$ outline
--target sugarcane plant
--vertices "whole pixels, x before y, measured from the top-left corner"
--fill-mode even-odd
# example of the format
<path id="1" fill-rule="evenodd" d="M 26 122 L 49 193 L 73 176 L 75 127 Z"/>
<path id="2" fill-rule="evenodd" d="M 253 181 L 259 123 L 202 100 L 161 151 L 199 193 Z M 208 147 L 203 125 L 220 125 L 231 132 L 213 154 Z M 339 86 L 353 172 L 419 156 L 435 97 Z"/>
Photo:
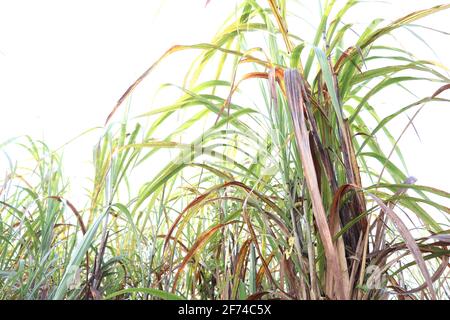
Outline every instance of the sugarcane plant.
<path id="1" fill-rule="evenodd" d="M 424 17 L 448 9 L 450 5 L 441 5 L 415 12 L 391 22 L 375 19 L 359 30 L 348 20 L 353 7 L 366 5 L 356 0 L 341 2 L 327 0 L 323 5 L 319 24 L 312 35 L 294 32 L 300 9 L 293 13 L 299 2 L 282 0 L 242 0 L 210 43 L 175 46 L 169 49 L 130 86 L 107 116 L 103 133 L 93 149 L 92 179 L 86 189 L 87 201 L 66 198 L 70 188 L 78 188 L 64 178 L 59 151 L 52 151 L 42 142 L 26 138 L 3 143 L 2 148 L 22 148 L 32 156 L 31 164 L 20 166 L 12 158 L 0 191 L 0 297 L 4 299 L 417 299 L 449 299 L 449 270 L 449 193 L 420 183 L 408 173 L 400 148 L 401 138 L 426 104 L 448 104 L 445 95 L 450 86 L 446 68 L 437 62 L 420 59 L 403 47 L 385 43 L 386 38 L 403 28 L 421 27 L 415 22 Z M 163 84 L 160 90 L 178 91 L 178 99 L 167 105 L 153 105 L 145 113 L 131 116 L 132 110 L 123 107 L 135 90 L 173 55 L 182 51 L 199 52 L 180 84 Z M 431 83 L 436 86 L 429 95 L 404 104 L 382 116 L 373 98 L 391 90 L 410 96 L 409 82 Z M 395 136 L 389 125 L 409 112 L 413 114 L 399 135 Z M 435 30 L 444 38 L 447 33 Z"/>

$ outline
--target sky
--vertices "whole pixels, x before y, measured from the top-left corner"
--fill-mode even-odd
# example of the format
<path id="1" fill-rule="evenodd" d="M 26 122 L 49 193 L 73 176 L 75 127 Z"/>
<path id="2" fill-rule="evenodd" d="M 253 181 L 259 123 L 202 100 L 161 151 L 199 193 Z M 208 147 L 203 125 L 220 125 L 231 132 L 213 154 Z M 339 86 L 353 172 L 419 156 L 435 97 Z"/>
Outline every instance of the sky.
<path id="1" fill-rule="evenodd" d="M 89 128 L 101 127 L 116 101 L 134 80 L 169 47 L 176 44 L 191 44 L 209 41 L 236 4 L 237 0 L 212 0 L 205 8 L 205 0 L 121 0 L 79 0 L 75 1 L 49 0 L 0 0 L 0 143 L 10 137 L 28 134 L 35 138 L 45 140 L 53 149 L 58 147 Z M 429 185 L 450 191 L 450 123 L 450 106 L 442 105 L 425 107 L 413 122 L 419 136 L 410 128 L 400 142 L 411 174 L 418 178 L 420 184 Z M 362 5 L 350 16 L 361 23 L 380 15 L 388 20 L 400 17 L 411 11 L 432 6 L 441 2 L 432 0 L 422 1 L 408 1 L 392 0 L 390 5 L 382 3 Z M 450 67 L 450 54 L 447 46 L 449 37 L 441 34 L 420 30 L 429 47 L 414 39 L 416 56 L 439 61 Z M 95 139 L 88 135 L 67 146 L 65 153 L 67 170 L 74 179 L 83 179 L 79 170 L 79 163 L 89 163 Z M 450 12 L 444 12 L 423 20 L 422 24 L 449 32 L 448 21 Z M 163 82 L 179 75 L 181 66 L 188 61 L 181 58 L 170 66 L 166 66 L 166 76 L 151 81 Z M 380 108 L 398 107 L 403 96 L 384 96 L 378 101 Z M 150 97 L 143 88 L 134 100 L 132 107 L 146 109 Z M 314 25 L 319 6 L 314 1 L 302 1 L 312 4 L 304 7 Z M 414 40 L 410 33 L 405 41 Z M 400 123 L 396 132 L 400 133 L 402 128 Z"/>

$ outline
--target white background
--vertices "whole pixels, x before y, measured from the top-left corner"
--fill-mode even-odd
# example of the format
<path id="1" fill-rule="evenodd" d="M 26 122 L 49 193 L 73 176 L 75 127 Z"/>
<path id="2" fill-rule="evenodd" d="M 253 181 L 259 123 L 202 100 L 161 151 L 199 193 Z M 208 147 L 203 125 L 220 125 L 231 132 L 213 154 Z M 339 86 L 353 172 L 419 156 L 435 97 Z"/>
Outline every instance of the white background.
<path id="1" fill-rule="evenodd" d="M 205 0 L 121 0 L 81 0 L 73 1 L 51 0 L 0 0 L 0 143 L 10 137 L 25 134 L 44 140 L 54 149 L 89 128 L 103 125 L 106 117 L 124 90 L 153 62 L 168 48 L 175 44 L 190 44 L 209 41 L 236 4 L 236 0 L 213 0 L 205 9 Z M 430 185 L 450 191 L 450 142 L 450 106 L 441 104 L 436 107 L 425 108 L 414 122 L 420 136 L 420 141 L 413 130 L 409 130 L 401 142 L 410 173 L 419 179 L 419 184 Z M 397 18 L 411 11 L 432 6 L 440 2 L 431 0 L 422 1 L 393 0 L 391 4 L 361 5 L 346 19 L 366 23 L 377 16 L 389 19 Z M 90 161 L 92 147 L 96 141 L 95 137 L 87 136 L 67 146 L 65 165 L 71 176 L 80 179 L 79 165 Z M 413 50 L 418 57 L 438 60 L 450 67 L 450 54 L 447 46 L 450 37 L 430 32 L 420 31 L 437 55 L 417 41 Z M 430 18 L 422 19 L 420 23 L 447 31 L 450 12 L 442 12 Z M 398 103 L 402 96 L 383 96 L 377 108 L 397 108 L 405 105 Z M 303 1 L 311 4 L 306 15 L 312 24 L 318 25 L 316 18 L 319 8 L 316 1 Z M 168 75 L 177 75 L 182 59 L 165 69 Z M 135 107 L 145 110 L 150 100 L 134 100 L 133 107 L 143 101 L 144 105 Z M 160 78 L 149 81 L 163 82 Z M 0 168 L 2 176 L 5 170 Z"/>

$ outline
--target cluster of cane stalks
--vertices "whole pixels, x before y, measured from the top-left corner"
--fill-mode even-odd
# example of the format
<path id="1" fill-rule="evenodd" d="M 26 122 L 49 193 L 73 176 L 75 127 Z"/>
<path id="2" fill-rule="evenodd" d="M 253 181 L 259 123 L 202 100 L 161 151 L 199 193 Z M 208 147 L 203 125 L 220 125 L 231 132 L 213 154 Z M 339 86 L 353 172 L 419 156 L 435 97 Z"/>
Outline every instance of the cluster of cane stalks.
<path id="1" fill-rule="evenodd" d="M 414 299 L 449 299 L 449 208 L 445 206 L 449 193 L 421 184 L 409 175 L 400 148 L 401 138 L 406 130 L 411 130 L 415 116 L 428 104 L 447 104 L 446 91 L 450 86 L 445 67 L 431 60 L 421 60 L 404 48 L 385 44 L 385 39 L 403 28 L 419 28 L 419 19 L 450 7 L 442 5 L 414 12 L 391 22 L 376 18 L 361 29 L 350 23 L 352 8 L 366 5 L 357 0 L 341 1 L 328 0 L 323 5 L 319 24 L 312 35 L 294 32 L 296 20 L 303 12 L 296 1 L 276 0 L 242 0 L 211 42 L 172 47 L 130 86 L 107 117 L 104 132 L 93 148 L 92 174 L 86 186 L 73 185 L 65 176 L 59 151 L 50 150 L 44 142 L 25 137 L 0 144 L 11 165 L 3 169 L 0 190 L 0 299 Z M 161 63 L 186 51 L 199 52 L 181 84 L 163 85 L 179 91 L 178 98 L 168 105 L 154 105 L 144 114 L 130 116 L 123 105 Z M 435 83 L 435 89 L 428 95 L 392 108 L 386 117 L 372 99 L 394 89 L 401 96 L 409 96 L 409 83 Z M 21 148 L 32 159 L 23 164 L 8 156 L 7 149 Z M 390 125 L 406 114 L 412 115 L 400 135 L 393 135 Z M 70 199 L 70 189 L 85 188 L 88 200 Z M 185 119 L 175 126 L 180 115 Z"/>

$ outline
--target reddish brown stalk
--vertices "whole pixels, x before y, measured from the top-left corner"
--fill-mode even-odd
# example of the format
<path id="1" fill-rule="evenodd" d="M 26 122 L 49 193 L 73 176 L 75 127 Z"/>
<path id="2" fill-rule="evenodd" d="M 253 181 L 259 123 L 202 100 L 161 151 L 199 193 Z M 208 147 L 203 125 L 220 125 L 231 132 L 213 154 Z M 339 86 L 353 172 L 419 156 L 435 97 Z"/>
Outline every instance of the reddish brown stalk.
<path id="1" fill-rule="evenodd" d="M 327 266 L 327 271 L 332 278 L 333 288 L 328 286 L 326 289 L 329 297 L 340 299 L 348 299 L 348 290 L 346 290 L 343 279 L 343 275 L 337 254 L 337 250 L 333 243 L 331 232 L 329 228 L 324 207 L 323 205 L 316 172 L 314 166 L 311 150 L 309 143 L 309 137 L 304 115 L 305 107 L 301 90 L 301 77 L 299 73 L 296 69 L 289 69 L 285 71 L 285 80 L 288 102 L 291 112 L 293 122 L 296 141 L 302 164 L 303 172 L 310 196 L 314 215 L 318 229 L 324 248 Z"/>

